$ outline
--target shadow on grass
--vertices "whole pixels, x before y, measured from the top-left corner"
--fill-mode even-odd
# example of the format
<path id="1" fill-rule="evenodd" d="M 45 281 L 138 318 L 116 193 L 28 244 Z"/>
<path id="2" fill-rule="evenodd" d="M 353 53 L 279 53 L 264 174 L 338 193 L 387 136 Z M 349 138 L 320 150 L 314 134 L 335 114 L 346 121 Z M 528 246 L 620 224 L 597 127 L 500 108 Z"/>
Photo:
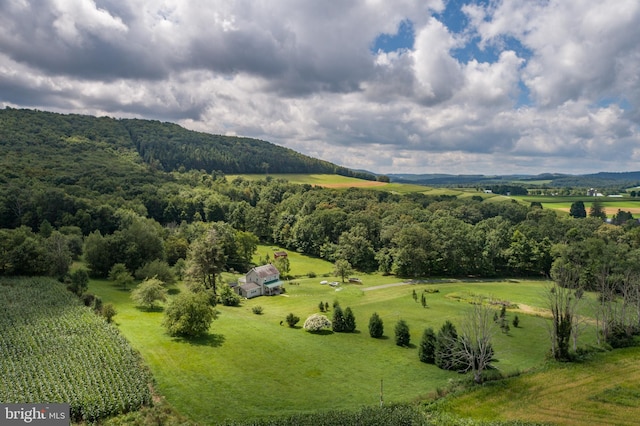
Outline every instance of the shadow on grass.
<path id="1" fill-rule="evenodd" d="M 143 306 L 136 306 L 136 308 L 138 311 L 151 313 L 154 312 L 164 312 L 164 307 L 160 306 L 155 306 L 155 305 L 151 307 Z"/>
<path id="2" fill-rule="evenodd" d="M 175 337 L 173 340 L 180 343 L 185 343 L 197 346 L 203 346 L 220 347 L 226 341 L 225 337 L 221 334 L 217 334 L 209 333 L 204 335 L 196 337 Z"/>
<path id="3" fill-rule="evenodd" d="M 335 333 L 331 330 L 325 329 L 317 331 L 309 331 L 309 334 L 318 335 L 330 335 Z"/>
<path id="4" fill-rule="evenodd" d="M 282 325 L 284 326 L 284 327 L 288 329 L 293 329 L 297 330 L 302 329 L 302 326 L 298 325 L 292 326 L 294 327 L 288 326 L 286 323 Z"/>

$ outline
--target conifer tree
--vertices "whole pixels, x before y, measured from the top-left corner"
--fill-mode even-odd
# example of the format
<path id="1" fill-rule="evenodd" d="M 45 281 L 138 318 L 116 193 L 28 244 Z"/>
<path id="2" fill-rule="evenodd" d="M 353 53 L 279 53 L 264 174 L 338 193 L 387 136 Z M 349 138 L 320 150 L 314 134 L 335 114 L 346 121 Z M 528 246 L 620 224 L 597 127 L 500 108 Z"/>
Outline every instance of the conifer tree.
<path id="1" fill-rule="evenodd" d="M 368 327 L 369 329 L 370 336 L 374 338 L 378 338 L 382 337 L 383 333 L 383 321 L 375 311 L 370 318 Z"/>
<path id="2" fill-rule="evenodd" d="M 355 317 L 350 307 L 347 307 L 344 312 L 344 331 L 347 332 L 354 332 L 356 328 L 356 322 Z"/>
<path id="3" fill-rule="evenodd" d="M 334 310 L 332 321 L 332 330 L 335 332 L 341 332 L 345 331 L 345 322 L 344 315 L 342 309 L 339 305 L 335 305 Z"/>

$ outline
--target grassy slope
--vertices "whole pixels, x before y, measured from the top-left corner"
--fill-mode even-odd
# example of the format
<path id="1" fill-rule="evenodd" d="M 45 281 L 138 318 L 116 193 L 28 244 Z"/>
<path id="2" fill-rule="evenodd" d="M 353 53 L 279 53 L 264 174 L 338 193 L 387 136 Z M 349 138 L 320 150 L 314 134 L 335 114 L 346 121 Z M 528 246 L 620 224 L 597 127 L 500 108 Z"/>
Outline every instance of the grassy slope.
<path id="1" fill-rule="evenodd" d="M 430 326 L 436 329 L 448 318 L 456 324 L 467 306 L 466 300 L 473 293 L 535 306 L 541 303 L 542 282 L 461 282 L 424 284 L 363 291 L 368 286 L 398 281 L 394 277 L 363 276 L 363 285 L 346 284 L 340 292 L 319 283 L 322 277 L 297 279 L 298 285 L 287 285 L 287 296 L 269 298 L 264 297 L 246 301 L 238 308 L 219 307 L 220 317 L 213 325 L 209 336 L 190 342 L 168 337 L 161 326 L 162 312 L 144 312 L 129 302 L 129 293 L 115 288 L 107 281 L 92 281 L 90 290 L 109 302 L 115 303 L 119 312 L 115 319 L 123 333 L 142 354 L 153 372 L 161 394 L 182 413 L 200 422 L 211 423 L 226 418 L 240 419 L 328 409 L 351 409 L 378 403 L 380 379 L 384 379 L 385 401 L 409 401 L 432 392 L 461 376 L 418 362 L 416 347 L 407 349 L 394 346 L 393 328 L 398 319 L 406 319 L 411 329 L 412 343 L 417 344 L 425 327 Z M 504 371 L 524 370 L 538 365 L 543 361 L 547 345 L 545 319 L 520 313 L 521 327 L 506 335 L 497 331 L 495 345 L 499 367 Z M 302 323 L 307 316 L 316 312 L 319 301 L 332 302 L 337 298 L 343 307 L 350 306 L 355 313 L 360 333 L 316 335 L 279 325 L 290 311 L 299 316 Z M 384 319 L 386 339 L 376 340 L 369 338 L 367 328 L 368 319 L 375 310 Z M 429 309 L 424 309 L 410 297 L 413 289 L 419 292 L 428 288 L 438 288 L 441 292 L 427 295 Z M 304 275 L 311 266 L 318 275 L 331 266 L 318 260 L 308 260 L 301 270 Z M 264 307 L 264 314 L 259 316 L 250 311 L 255 304 Z M 293 256 L 292 269 L 297 266 Z"/>
<path id="2" fill-rule="evenodd" d="M 337 175 L 323 174 L 269 174 L 269 176 L 275 179 L 284 179 L 292 183 L 299 184 L 307 184 L 333 188 L 344 188 L 355 187 L 386 191 L 400 194 L 413 193 L 422 193 L 435 196 L 442 195 L 466 196 L 477 195 L 482 195 L 484 199 L 488 197 L 473 190 L 461 190 L 445 188 L 433 188 L 421 185 L 398 183 L 385 183 L 365 180 Z M 242 175 L 228 175 L 227 178 L 230 181 L 239 176 L 245 179 L 254 180 L 264 179 L 267 175 L 244 174 Z"/>
<path id="3" fill-rule="evenodd" d="M 526 420 L 534 422 L 561 424 L 567 425 L 600 424 L 635 425 L 640 417 L 640 407 L 637 402 L 640 397 L 640 348 L 632 348 L 603 354 L 599 354 L 589 361 L 581 364 L 554 365 L 543 371 L 488 385 L 452 399 L 443 405 L 446 410 L 465 417 L 472 417 L 478 420 Z"/>

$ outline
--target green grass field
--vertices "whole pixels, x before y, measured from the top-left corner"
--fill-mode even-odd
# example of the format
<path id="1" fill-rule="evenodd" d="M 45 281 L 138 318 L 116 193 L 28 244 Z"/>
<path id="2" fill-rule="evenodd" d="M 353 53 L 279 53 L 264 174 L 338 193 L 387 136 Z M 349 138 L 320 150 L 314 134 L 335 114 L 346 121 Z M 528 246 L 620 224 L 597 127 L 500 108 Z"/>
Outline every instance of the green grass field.
<path id="1" fill-rule="evenodd" d="M 568 213 L 573 202 L 579 201 L 583 201 L 586 209 L 587 213 L 595 200 L 599 201 L 602 205 L 609 217 L 613 216 L 618 210 L 629 211 L 635 216 L 640 215 L 640 199 L 599 197 L 596 199 L 586 196 L 555 197 L 547 196 L 523 196 L 519 197 L 512 197 L 526 204 L 533 202 L 541 202 L 544 209 L 551 209 L 563 212 Z"/>
<path id="2" fill-rule="evenodd" d="M 420 185 L 396 183 L 386 183 L 336 175 L 324 174 L 271 174 L 267 176 L 277 179 L 284 179 L 295 184 L 304 184 L 315 185 L 330 188 L 346 189 L 351 187 L 372 189 L 386 191 L 400 194 L 420 192 L 421 193 L 428 193 L 432 188 Z M 237 177 L 250 180 L 256 180 L 265 179 L 266 175 L 228 175 L 227 178 L 230 181 Z M 460 193 L 460 191 L 450 191 L 445 189 L 443 193 L 449 193 L 451 194 Z"/>
<path id="3" fill-rule="evenodd" d="M 298 285 L 286 284 L 286 295 L 251 299 L 236 308 L 218 306 L 221 315 L 213 324 L 208 336 L 192 341 L 169 337 L 161 326 L 162 312 L 147 312 L 136 307 L 129 299 L 129 292 L 120 290 L 107 281 L 91 281 L 90 291 L 115 304 L 119 313 L 115 319 L 122 332 L 146 360 L 157 382 L 157 390 L 181 413 L 200 423 L 209 424 L 226 419 L 243 419 L 331 409 L 351 409 L 378 404 L 380 381 L 384 380 L 384 397 L 386 402 L 412 401 L 428 395 L 463 376 L 418 362 L 417 348 L 400 348 L 393 343 L 393 327 L 400 318 L 410 324 L 412 344 L 417 344 L 425 327 L 438 329 L 447 318 L 457 324 L 468 307 L 468 300 L 478 295 L 522 305 L 519 311 L 508 312 L 509 321 L 518 313 L 522 325 L 505 335 L 496 329 L 494 345 L 499 369 L 508 372 L 527 370 L 543 363 L 548 345 L 546 319 L 525 313 L 543 305 L 542 293 L 545 283 L 540 281 L 447 281 L 369 289 L 384 284 L 401 282 L 398 278 L 375 275 L 362 275 L 363 284 L 345 284 L 335 289 L 319 283 L 324 278 L 320 276 L 323 266 L 314 258 L 296 267 L 296 258 L 291 254 L 292 266 L 306 274 L 312 267 L 319 277 L 295 279 Z M 331 303 L 337 299 L 343 308 L 351 306 L 357 319 L 358 332 L 353 334 L 329 333 L 318 336 L 280 323 L 291 312 L 301 318 L 300 326 L 308 315 L 318 312 L 319 301 Z M 369 337 L 367 327 L 369 317 L 375 311 L 383 318 L 386 338 L 377 340 Z M 412 299 L 413 289 L 419 292 L 438 289 L 439 293 L 428 293 L 426 310 Z M 253 315 L 251 308 L 257 305 L 263 306 L 264 315 Z M 595 332 L 584 332 L 584 343 L 592 343 Z"/>
<path id="4" fill-rule="evenodd" d="M 555 364 L 535 373 L 513 378 L 509 380 L 486 384 L 482 387 L 446 400 L 441 404 L 441 408 L 462 417 L 471 417 L 479 421 L 527 421 L 546 424 L 581 425 L 637 425 L 640 417 L 640 348 L 631 348 L 612 352 L 598 354 L 585 363 Z"/>

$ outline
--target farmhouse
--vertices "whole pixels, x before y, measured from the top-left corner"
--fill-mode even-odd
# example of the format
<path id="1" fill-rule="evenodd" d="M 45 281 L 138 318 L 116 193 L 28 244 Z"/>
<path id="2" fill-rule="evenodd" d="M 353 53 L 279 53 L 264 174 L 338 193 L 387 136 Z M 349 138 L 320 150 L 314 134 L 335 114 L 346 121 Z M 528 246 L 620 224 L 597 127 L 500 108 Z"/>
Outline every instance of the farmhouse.
<path id="1" fill-rule="evenodd" d="M 238 286 L 237 290 L 240 295 L 248 299 L 259 296 L 266 295 L 276 295 L 281 293 L 283 283 L 280 279 L 280 274 L 277 268 L 271 264 L 256 267 L 251 269 L 240 282 L 244 281 L 244 283 Z"/>

